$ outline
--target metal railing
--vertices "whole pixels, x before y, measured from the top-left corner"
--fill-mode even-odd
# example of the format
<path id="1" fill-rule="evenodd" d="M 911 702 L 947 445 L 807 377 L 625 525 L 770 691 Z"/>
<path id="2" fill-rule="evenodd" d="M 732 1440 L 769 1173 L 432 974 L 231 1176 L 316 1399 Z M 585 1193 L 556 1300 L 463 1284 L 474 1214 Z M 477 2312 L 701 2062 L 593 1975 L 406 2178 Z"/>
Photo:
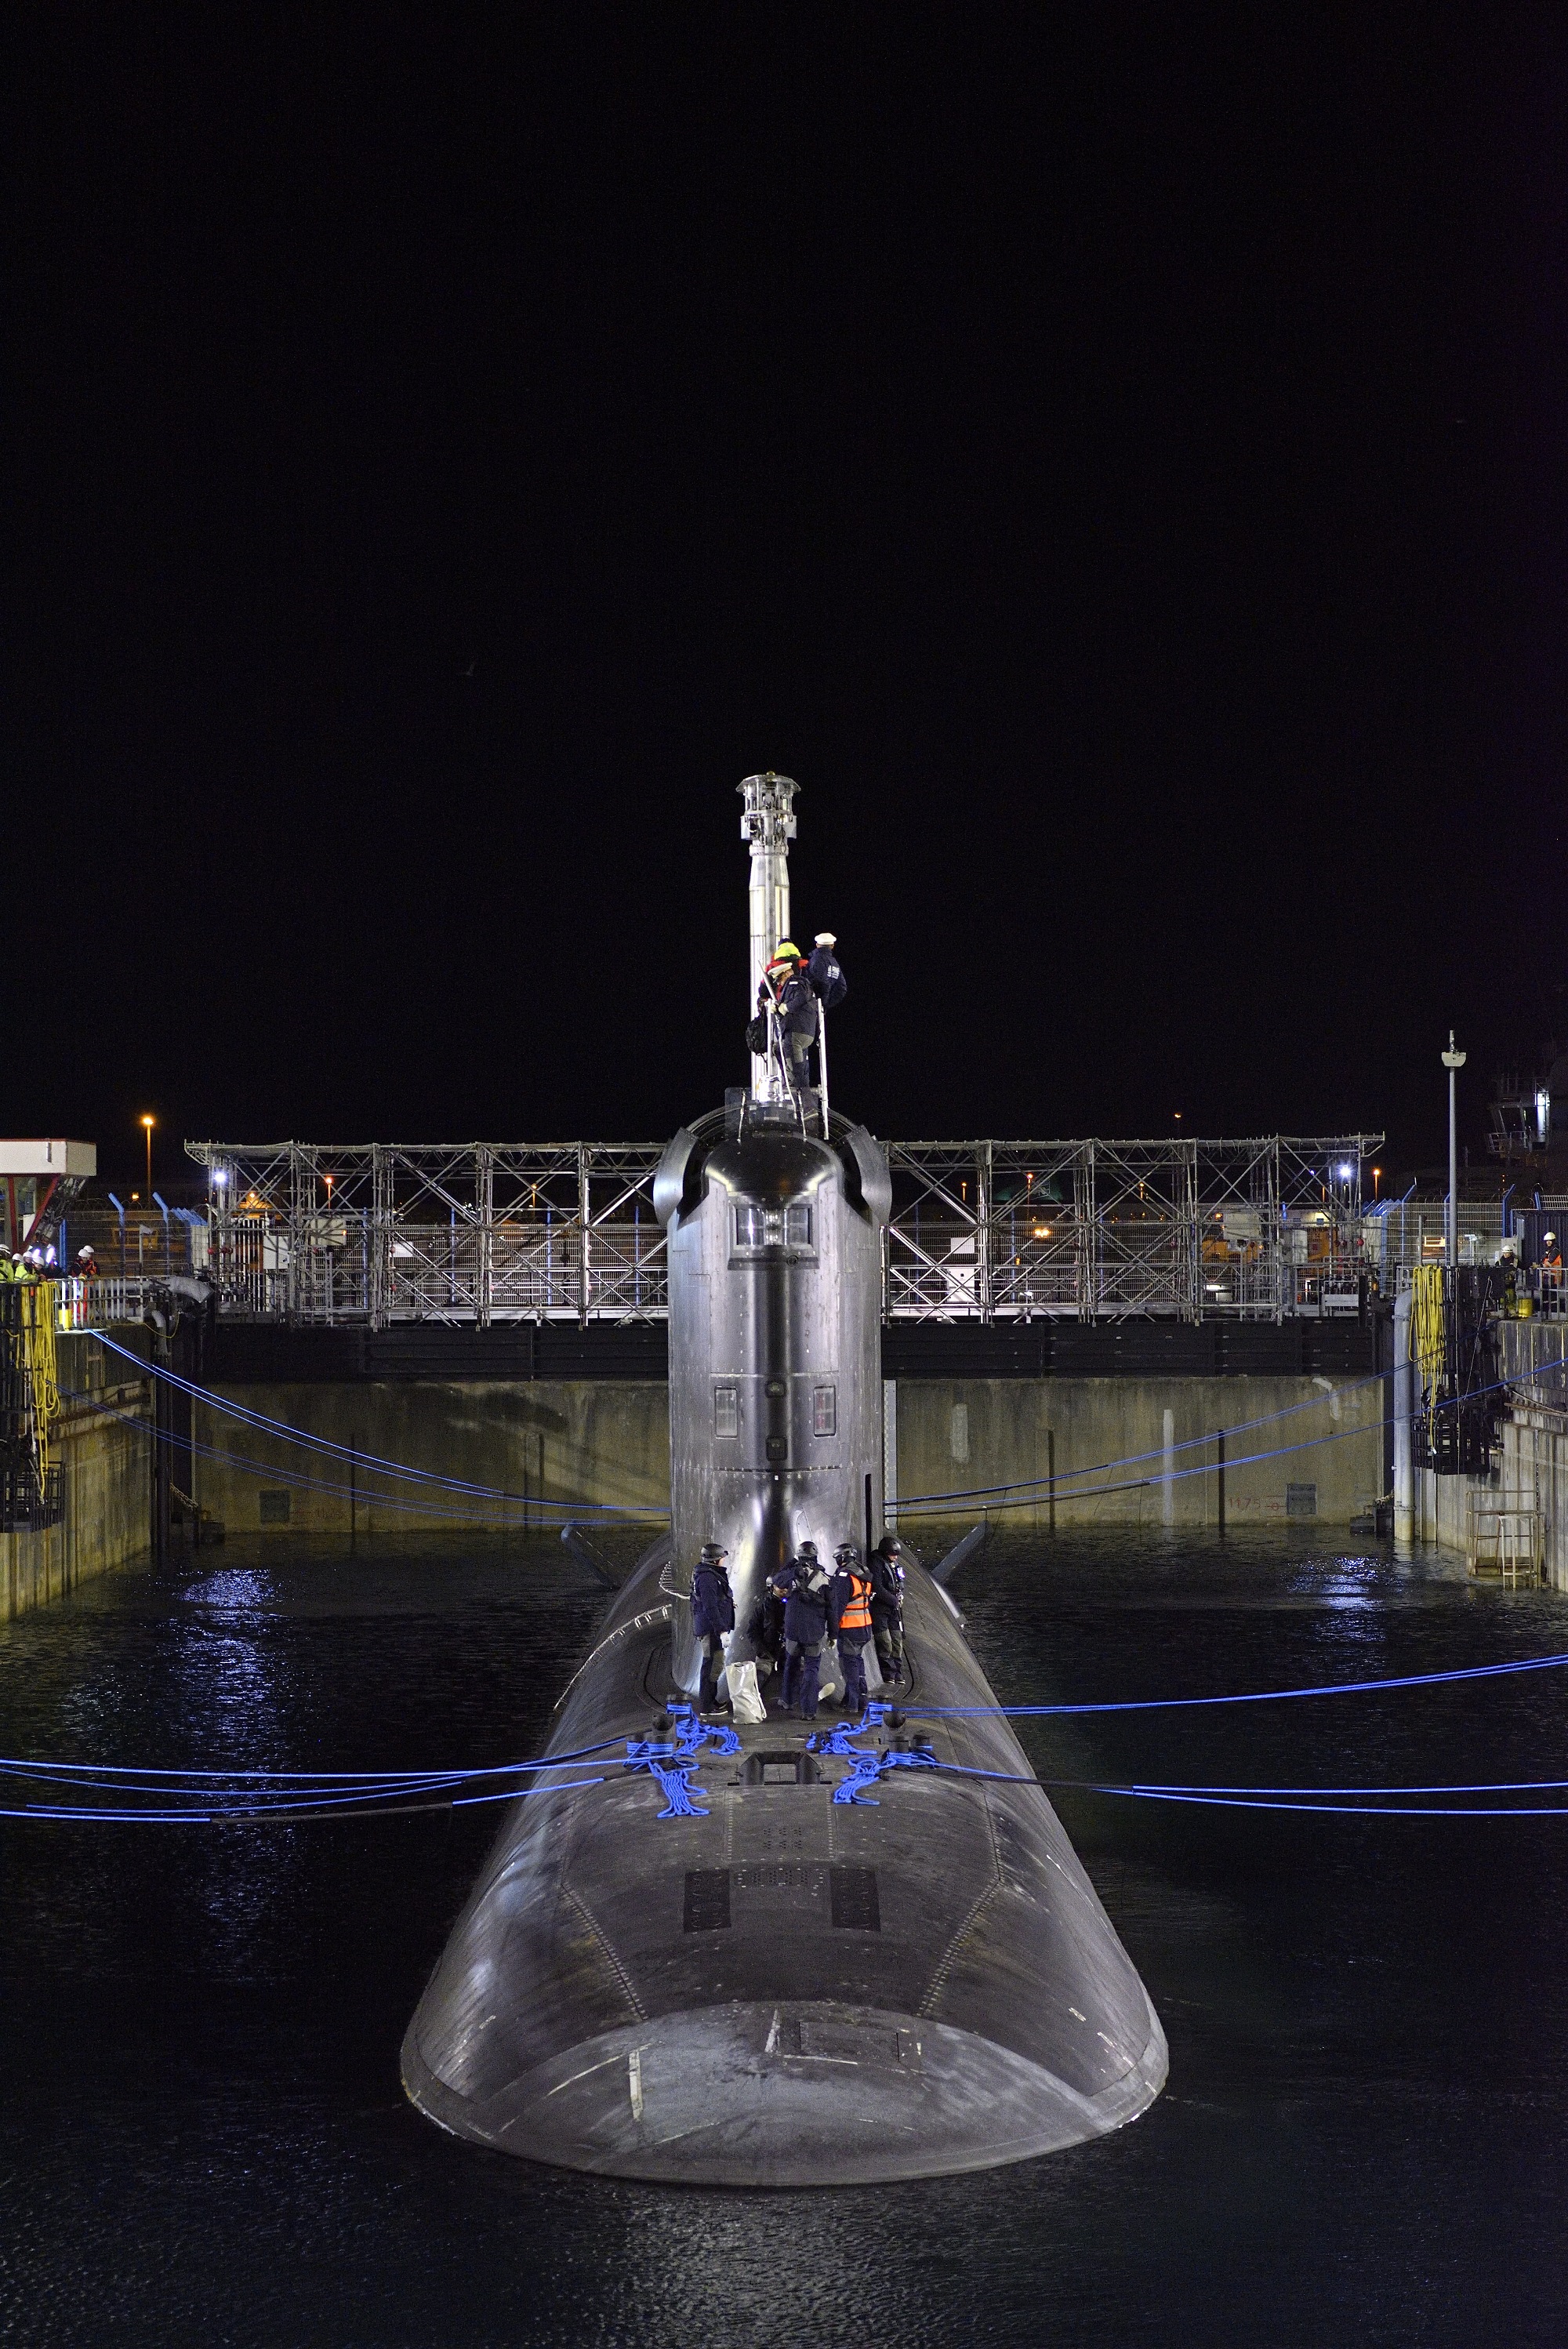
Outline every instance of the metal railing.
<path id="1" fill-rule="evenodd" d="M 117 1324 L 141 1322 L 148 1310 L 168 1296 L 168 1282 L 161 1277 L 133 1275 L 84 1278 L 71 1277 L 48 1283 L 57 1303 L 57 1328 L 61 1331 L 106 1329 Z"/>
<path id="2" fill-rule="evenodd" d="M 1362 1270 L 1361 1171 L 1381 1135 L 1230 1141 L 911 1142 L 888 1145 L 894 1203 L 884 1242 L 883 1309 L 890 1319 L 995 1322 L 1046 1317 L 1282 1319 L 1357 1310 Z M 484 1326 L 507 1319 L 655 1320 L 667 1313 L 666 1247 L 650 1196 L 662 1143 L 254 1145 L 189 1143 L 188 1154 L 208 1171 L 205 1264 L 227 1315 L 314 1324 L 440 1321 Z"/>

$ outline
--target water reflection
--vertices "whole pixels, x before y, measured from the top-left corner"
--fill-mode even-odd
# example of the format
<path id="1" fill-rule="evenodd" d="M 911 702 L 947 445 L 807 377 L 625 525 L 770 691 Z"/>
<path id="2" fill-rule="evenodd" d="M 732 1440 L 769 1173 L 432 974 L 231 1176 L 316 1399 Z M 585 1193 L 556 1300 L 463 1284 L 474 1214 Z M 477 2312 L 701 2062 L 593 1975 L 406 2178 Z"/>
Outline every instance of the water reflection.
<path id="1" fill-rule="evenodd" d="M 1389 1822 L 1170 1812 L 1084 1795 L 1062 1797 L 1066 1820 L 1163 2016 L 1173 2051 L 1171 2087 L 1145 2119 L 1106 2142 L 1013 2170 L 831 2197 L 664 2191 L 543 2171 L 448 2141 L 403 2105 L 395 2064 L 400 2033 L 490 1841 L 486 1821 L 186 1833 L 21 1828 L 3 1841 L 0 2174 L 9 2173 L 0 2300 L 18 2339 L 185 2345 L 364 2342 L 386 2349 L 556 2343 L 855 2344 L 887 2334 L 916 2349 L 959 2341 L 1344 2344 L 1450 2349 L 1561 2338 L 1568 2227 L 1554 2184 L 1568 2078 L 1568 1993 L 1559 1951 L 1568 1822 Z M 130 1760 L 356 1769 L 499 1760 L 535 1739 L 603 1605 L 546 1542 L 498 1554 L 312 1557 L 240 1547 L 175 1592 L 123 1576 L 0 1631 L 0 1746 Z M 999 1690 L 1017 1701 L 1213 1692 L 1430 1670 L 1567 1646 L 1561 1599 L 1479 1588 L 1449 1562 L 1326 1544 L 1320 1530 L 1218 1540 L 1120 1532 L 1000 1538 L 954 1590 Z M 1545 1674 L 1386 1697 L 1026 1723 L 1027 1750 L 1053 1775 L 1283 1784 L 1544 1775 L 1557 1755 L 1563 1692 Z"/>

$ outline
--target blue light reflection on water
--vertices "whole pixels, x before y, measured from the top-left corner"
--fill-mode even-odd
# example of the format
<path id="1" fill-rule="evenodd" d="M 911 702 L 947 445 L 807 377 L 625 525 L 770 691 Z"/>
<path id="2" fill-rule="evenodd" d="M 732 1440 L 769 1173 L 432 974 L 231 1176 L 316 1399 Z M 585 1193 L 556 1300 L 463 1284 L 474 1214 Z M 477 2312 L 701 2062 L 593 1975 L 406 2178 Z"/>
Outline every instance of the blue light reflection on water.
<path id="1" fill-rule="evenodd" d="M 1568 2337 L 1568 2229 L 1555 2184 L 1568 2104 L 1568 2001 L 1559 1948 L 1568 1881 L 1568 1824 L 1323 1820 L 1149 1811 L 1071 1795 L 1061 1810 L 1161 2009 L 1173 2049 L 1171 2089 L 1143 2122 L 1099 2146 L 985 2177 L 831 2197 L 673 2193 L 543 2171 L 448 2141 L 402 2104 L 395 2059 L 407 2016 L 489 1842 L 488 1820 L 151 1833 L 25 1826 L 0 1837 L 0 2338 L 33 2343 L 488 2344 L 548 2343 L 943 2343 L 1532 2344 Z M 508 1554 L 328 1557 L 253 1544 L 164 1588 L 125 1576 L 0 1631 L 0 1746 L 108 1762 L 393 1767 L 495 1762 L 531 1746 L 602 1604 L 546 1543 Z M 1557 1597 L 1477 1588 L 1443 1563 L 1411 1566 L 1295 1530 L 1230 1542 L 1150 1533 L 1006 1537 L 965 1577 L 959 1595 L 1000 1696 L 1016 1702 L 1196 1692 L 1441 1668 L 1561 1647 L 1568 1609 Z M 1561 1759 L 1562 1694 L 1513 1682 L 1287 1707 L 1024 1723 L 1026 1750 L 1051 1775 L 1282 1783 L 1531 1776 Z"/>

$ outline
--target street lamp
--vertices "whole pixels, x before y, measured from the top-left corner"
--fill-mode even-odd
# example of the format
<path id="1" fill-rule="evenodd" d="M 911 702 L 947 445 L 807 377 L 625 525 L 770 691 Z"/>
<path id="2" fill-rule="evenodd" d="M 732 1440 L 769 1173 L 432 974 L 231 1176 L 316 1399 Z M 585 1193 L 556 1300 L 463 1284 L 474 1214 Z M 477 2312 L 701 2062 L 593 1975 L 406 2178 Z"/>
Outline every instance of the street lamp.
<path id="1" fill-rule="evenodd" d="M 1449 1185 L 1446 1237 L 1448 1263 L 1451 1270 L 1457 1265 L 1457 1157 L 1456 1074 L 1466 1062 L 1466 1053 L 1456 1050 L 1454 1032 L 1450 1028 L 1449 1046 L 1441 1054 L 1442 1063 L 1449 1072 Z"/>
<path id="2" fill-rule="evenodd" d="M 145 1114 L 139 1120 L 145 1132 L 146 1146 L 146 1195 L 150 1198 L 151 1191 L 151 1164 L 152 1134 L 155 1120 L 151 1114 Z"/>

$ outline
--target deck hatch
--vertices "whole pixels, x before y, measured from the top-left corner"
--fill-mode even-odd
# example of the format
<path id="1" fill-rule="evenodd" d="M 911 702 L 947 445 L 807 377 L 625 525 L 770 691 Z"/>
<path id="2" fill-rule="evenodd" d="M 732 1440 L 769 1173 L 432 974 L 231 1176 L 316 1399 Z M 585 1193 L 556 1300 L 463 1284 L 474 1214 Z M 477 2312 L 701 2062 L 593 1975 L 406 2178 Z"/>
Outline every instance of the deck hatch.
<path id="1" fill-rule="evenodd" d="M 729 1929 L 731 1923 L 730 1902 L 730 1875 L 727 1868 L 687 1870 L 685 1878 L 684 1932 L 691 1933 Z"/>
<path id="2" fill-rule="evenodd" d="M 755 1751 L 745 1757 L 742 1772 L 742 1784 L 747 1786 L 771 1785 L 812 1785 L 818 1784 L 820 1775 L 816 1757 L 801 1747 L 779 1751 Z"/>
<path id="3" fill-rule="evenodd" d="M 835 1929 L 876 1932 L 881 1931 L 880 1907 L 876 1872 L 870 1868 L 833 1867 L 830 1871 L 831 1923 Z"/>

